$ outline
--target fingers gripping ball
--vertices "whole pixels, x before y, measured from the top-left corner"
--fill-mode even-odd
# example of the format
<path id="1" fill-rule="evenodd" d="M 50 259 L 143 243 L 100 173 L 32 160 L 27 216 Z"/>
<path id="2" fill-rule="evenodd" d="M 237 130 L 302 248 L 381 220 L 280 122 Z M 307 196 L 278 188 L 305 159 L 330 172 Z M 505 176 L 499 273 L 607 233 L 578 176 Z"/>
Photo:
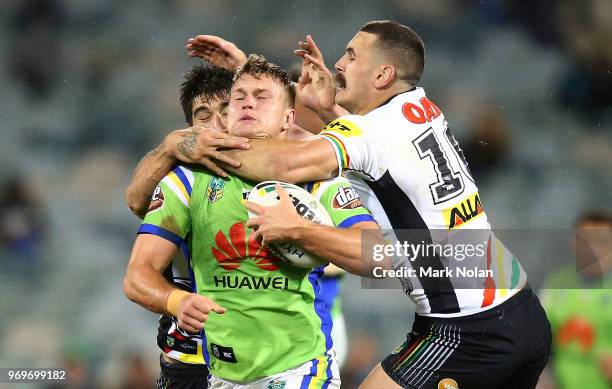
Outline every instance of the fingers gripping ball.
<path id="1" fill-rule="evenodd" d="M 287 192 L 292 201 L 297 212 L 300 216 L 318 224 L 333 226 L 333 222 L 327 211 L 322 204 L 307 191 L 302 188 L 292 184 L 274 181 L 265 181 L 255 186 L 250 192 L 247 199 L 250 202 L 264 206 L 274 206 L 279 202 L 280 198 L 275 188 L 276 183 L 280 183 Z M 270 244 L 270 249 L 282 259 L 298 267 L 307 268 L 313 268 L 326 264 L 326 261 L 311 254 L 305 251 L 301 248 L 290 242 Z M 249 211 L 248 215 L 250 219 L 257 217 L 255 213 Z"/>

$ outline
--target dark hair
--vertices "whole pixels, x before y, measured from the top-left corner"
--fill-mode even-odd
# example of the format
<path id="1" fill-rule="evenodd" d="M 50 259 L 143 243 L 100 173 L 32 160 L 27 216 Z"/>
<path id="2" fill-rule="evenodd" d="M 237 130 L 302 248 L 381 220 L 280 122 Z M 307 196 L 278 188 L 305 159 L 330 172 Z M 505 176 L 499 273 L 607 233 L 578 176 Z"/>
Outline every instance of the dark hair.
<path id="1" fill-rule="evenodd" d="M 606 224 L 612 228 L 612 214 L 605 210 L 591 210 L 583 213 L 575 222 L 574 227 L 577 228 L 581 225 L 587 223 Z"/>
<path id="2" fill-rule="evenodd" d="M 184 76 L 184 80 L 179 89 L 180 93 L 180 100 L 184 113 L 186 121 L 190 126 L 193 125 L 192 118 L 193 101 L 199 97 L 208 102 L 212 99 L 216 98 L 225 100 L 229 100 L 229 95 L 232 83 L 233 73 L 225 69 L 214 66 L 208 63 L 204 63 L 195 66 L 188 72 Z"/>
<path id="3" fill-rule="evenodd" d="M 251 54 L 246 61 L 236 72 L 234 76 L 234 81 L 235 81 L 244 75 L 249 75 L 257 79 L 264 75 L 271 78 L 282 85 L 285 91 L 286 99 L 286 104 L 291 108 L 295 108 L 295 94 L 296 96 L 295 85 L 291 81 L 287 72 L 281 67 L 275 64 L 269 62 L 261 55 Z"/>
<path id="4" fill-rule="evenodd" d="M 425 60 L 425 48 L 422 40 L 417 33 L 408 27 L 397 22 L 386 20 L 380 21 L 370 21 L 363 26 L 359 31 L 370 33 L 376 35 L 380 51 L 389 59 L 396 68 L 398 78 L 412 85 L 417 85 L 423 73 Z"/>

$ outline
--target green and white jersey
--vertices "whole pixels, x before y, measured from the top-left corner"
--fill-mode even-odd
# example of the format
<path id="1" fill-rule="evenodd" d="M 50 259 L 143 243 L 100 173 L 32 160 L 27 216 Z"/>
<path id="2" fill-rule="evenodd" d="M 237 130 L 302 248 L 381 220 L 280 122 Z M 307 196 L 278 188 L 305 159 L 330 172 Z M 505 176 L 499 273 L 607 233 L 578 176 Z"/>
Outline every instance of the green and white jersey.
<path id="1" fill-rule="evenodd" d="M 212 299 L 228 310 L 225 314 L 210 313 L 202 337 L 205 344 L 204 357 L 212 373 L 221 378 L 238 381 L 249 381 L 279 373 L 321 356 L 332 347 L 331 333 L 332 321 L 319 283 L 324 268 L 302 269 L 283 262 L 255 241 L 253 232 L 245 226 L 248 218 L 244 200 L 255 183 L 236 177 L 221 179 L 200 168 L 179 166 L 166 176 L 159 185 L 153 203 L 138 232 L 154 234 L 169 240 L 179 246 L 191 261 L 193 290 Z M 325 206 L 337 227 L 348 227 L 358 222 L 375 220 L 362 205 L 348 181 L 342 178 L 308 184 L 304 186 Z"/>

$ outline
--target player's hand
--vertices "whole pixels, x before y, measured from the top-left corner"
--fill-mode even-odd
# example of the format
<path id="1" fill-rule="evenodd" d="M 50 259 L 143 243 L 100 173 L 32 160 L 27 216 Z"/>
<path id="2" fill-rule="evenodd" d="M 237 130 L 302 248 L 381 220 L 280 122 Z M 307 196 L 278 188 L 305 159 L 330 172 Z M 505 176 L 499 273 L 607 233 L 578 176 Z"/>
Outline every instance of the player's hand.
<path id="1" fill-rule="evenodd" d="M 217 36 L 211 35 L 198 35 L 187 40 L 186 48 L 189 56 L 201 58 L 216 66 L 227 69 L 232 71 L 241 66 L 247 61 L 247 57 L 244 52 L 237 47 L 234 43 L 225 40 Z"/>
<path id="2" fill-rule="evenodd" d="M 190 333 L 198 333 L 204 328 L 204 324 L 207 320 L 210 312 L 221 314 L 226 312 L 225 308 L 221 307 L 211 299 L 205 296 L 200 295 L 196 293 L 190 293 L 189 295 L 181 299 L 178 305 L 177 314 L 178 324 L 180 328 Z"/>
<path id="3" fill-rule="evenodd" d="M 302 72 L 296 90 L 297 96 L 304 105 L 318 113 L 332 111 L 335 105 L 335 98 L 336 90 L 332 74 L 326 66 L 321 52 L 310 35 L 306 35 L 306 42 L 299 42 L 299 48 L 293 52 L 303 59 L 302 66 Z"/>
<path id="4" fill-rule="evenodd" d="M 291 228 L 308 225 L 310 222 L 300 216 L 295 209 L 292 201 L 288 194 L 280 184 L 276 184 L 276 190 L 279 195 L 280 199 L 279 203 L 274 206 L 263 206 L 250 202 L 246 202 L 246 208 L 258 215 L 258 216 L 247 221 L 247 227 L 254 229 L 255 239 L 262 244 L 274 243 L 288 241 L 292 238 L 287 234 Z"/>
<path id="5" fill-rule="evenodd" d="M 179 160 L 186 163 L 203 165 L 216 174 L 222 177 L 226 177 L 227 173 L 218 165 L 218 161 L 224 163 L 232 167 L 238 168 L 242 163 L 224 154 L 219 150 L 228 149 L 247 149 L 250 147 L 248 138 L 238 137 L 222 132 L 198 126 L 194 126 L 187 129 L 179 130 L 174 131 L 168 135 L 164 141 L 164 147 L 167 153 L 173 156 Z"/>

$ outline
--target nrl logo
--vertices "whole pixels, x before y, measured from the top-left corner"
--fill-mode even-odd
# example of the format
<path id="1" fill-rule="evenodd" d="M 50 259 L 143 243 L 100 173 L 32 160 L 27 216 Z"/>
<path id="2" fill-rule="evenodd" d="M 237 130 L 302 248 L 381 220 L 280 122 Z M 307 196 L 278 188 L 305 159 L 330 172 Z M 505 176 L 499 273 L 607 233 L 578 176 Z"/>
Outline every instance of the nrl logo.
<path id="1" fill-rule="evenodd" d="M 275 380 L 271 382 L 268 384 L 267 389 L 284 389 L 286 385 L 286 381 L 284 380 Z"/>
<path id="2" fill-rule="evenodd" d="M 211 203 L 216 201 L 222 198 L 225 182 L 222 178 L 217 177 L 213 177 L 210 182 L 206 191 L 206 195 L 208 199 Z"/>
<path id="3" fill-rule="evenodd" d="M 167 340 L 167 344 L 169 347 L 173 347 L 174 345 L 174 338 L 172 337 L 168 337 Z"/>

